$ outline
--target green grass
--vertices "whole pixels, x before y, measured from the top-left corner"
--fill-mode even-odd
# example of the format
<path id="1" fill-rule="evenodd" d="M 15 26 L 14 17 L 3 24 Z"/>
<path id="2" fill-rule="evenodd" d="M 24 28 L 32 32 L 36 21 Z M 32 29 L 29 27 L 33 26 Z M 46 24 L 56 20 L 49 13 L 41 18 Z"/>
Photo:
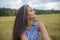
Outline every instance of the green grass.
<path id="1" fill-rule="evenodd" d="M 37 15 L 37 18 L 35 18 L 39 21 L 42 21 L 45 25 L 46 28 L 48 32 L 50 37 L 51 37 L 52 40 L 60 40 L 60 14 L 48 14 L 44 15 Z M 5 16 L 4 17 L 0 17 L 0 40 L 12 40 L 12 32 L 14 23 L 15 17 L 16 16 L 9 16 L 11 17 L 7 16 L 9 17 Z"/>

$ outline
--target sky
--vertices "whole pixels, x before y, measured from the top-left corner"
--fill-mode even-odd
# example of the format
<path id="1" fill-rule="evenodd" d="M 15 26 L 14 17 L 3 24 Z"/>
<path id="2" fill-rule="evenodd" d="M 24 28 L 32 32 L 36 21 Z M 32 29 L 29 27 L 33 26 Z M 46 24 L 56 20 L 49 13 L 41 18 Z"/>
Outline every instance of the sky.
<path id="1" fill-rule="evenodd" d="M 47 10 L 52 10 L 50 9 L 55 10 L 60 10 L 60 0 L 0 0 L 0 7 L 3 8 L 3 7 L 7 8 L 18 9 L 22 6 L 27 4 L 34 9 L 38 9 Z"/>

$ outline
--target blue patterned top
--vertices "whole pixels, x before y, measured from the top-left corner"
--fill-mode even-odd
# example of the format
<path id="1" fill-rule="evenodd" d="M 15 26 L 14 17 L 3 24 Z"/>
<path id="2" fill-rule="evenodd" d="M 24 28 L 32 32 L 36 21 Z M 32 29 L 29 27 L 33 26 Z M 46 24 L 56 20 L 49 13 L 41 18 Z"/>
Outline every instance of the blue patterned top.
<path id="1" fill-rule="evenodd" d="M 37 21 L 34 20 L 32 25 L 32 29 L 27 29 L 26 28 L 25 33 L 28 38 L 28 40 L 39 40 L 39 36 L 38 27 L 37 23 L 38 25 Z"/>

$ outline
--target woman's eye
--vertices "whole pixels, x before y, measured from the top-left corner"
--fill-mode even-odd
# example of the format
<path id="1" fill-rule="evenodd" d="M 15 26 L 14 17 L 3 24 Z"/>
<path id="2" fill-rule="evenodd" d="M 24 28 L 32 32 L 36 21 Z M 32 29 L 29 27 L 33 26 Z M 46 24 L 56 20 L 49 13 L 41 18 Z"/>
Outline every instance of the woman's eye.
<path id="1" fill-rule="evenodd" d="M 32 10 L 31 11 L 32 13 Z"/>
<path id="2" fill-rule="evenodd" d="M 31 12 L 33 11 L 32 9 Z"/>

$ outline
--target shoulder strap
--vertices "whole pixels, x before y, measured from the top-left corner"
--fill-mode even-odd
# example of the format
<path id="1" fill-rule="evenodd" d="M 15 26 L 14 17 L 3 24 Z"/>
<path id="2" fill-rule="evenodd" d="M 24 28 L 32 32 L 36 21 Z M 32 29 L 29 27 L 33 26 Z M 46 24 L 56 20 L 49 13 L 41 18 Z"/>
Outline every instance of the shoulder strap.
<path id="1" fill-rule="evenodd" d="M 38 24 L 37 20 L 34 20 L 33 22 L 33 26 L 38 26 Z"/>

